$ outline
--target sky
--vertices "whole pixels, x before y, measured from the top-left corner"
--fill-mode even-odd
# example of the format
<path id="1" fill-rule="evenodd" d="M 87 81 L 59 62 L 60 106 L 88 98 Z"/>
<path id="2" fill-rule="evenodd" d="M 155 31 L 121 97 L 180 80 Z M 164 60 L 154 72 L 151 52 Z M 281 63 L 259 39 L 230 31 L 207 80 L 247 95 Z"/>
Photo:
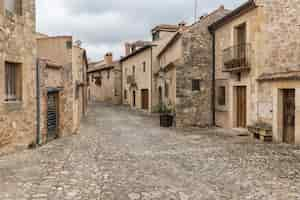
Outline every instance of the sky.
<path id="1" fill-rule="evenodd" d="M 43 33 L 53 36 L 60 35 L 73 35 L 74 39 L 82 41 L 82 47 L 86 48 L 89 58 L 93 61 L 101 60 L 103 56 L 106 52 L 112 52 L 117 59 L 124 54 L 124 43 L 139 40 L 151 40 L 151 30 L 155 25 L 162 24 L 178 24 L 180 21 L 193 22 L 194 16 L 194 8 L 195 0 L 50 0 L 36 0 L 37 18 L 37 31 Z M 232 9 L 238 6 L 246 0 L 198 0 L 197 13 L 198 17 L 208 13 L 216 9 L 222 4 L 228 9 Z"/>

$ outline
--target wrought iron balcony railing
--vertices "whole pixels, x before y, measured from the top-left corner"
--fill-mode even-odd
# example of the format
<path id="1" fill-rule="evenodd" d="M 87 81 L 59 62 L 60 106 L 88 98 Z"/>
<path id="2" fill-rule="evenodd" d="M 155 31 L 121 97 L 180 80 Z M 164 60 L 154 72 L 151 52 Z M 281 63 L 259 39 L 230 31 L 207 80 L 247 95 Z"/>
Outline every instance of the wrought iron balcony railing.
<path id="1" fill-rule="evenodd" d="M 131 84 L 135 83 L 135 77 L 133 75 L 129 75 L 128 77 L 127 75 L 127 84 Z"/>
<path id="2" fill-rule="evenodd" d="M 224 66 L 223 71 L 226 72 L 240 72 L 246 70 L 250 70 L 251 65 L 250 60 L 251 62 L 251 45 L 249 44 L 242 44 L 234 46 L 233 46 L 224 50 L 223 53 L 223 62 Z"/>

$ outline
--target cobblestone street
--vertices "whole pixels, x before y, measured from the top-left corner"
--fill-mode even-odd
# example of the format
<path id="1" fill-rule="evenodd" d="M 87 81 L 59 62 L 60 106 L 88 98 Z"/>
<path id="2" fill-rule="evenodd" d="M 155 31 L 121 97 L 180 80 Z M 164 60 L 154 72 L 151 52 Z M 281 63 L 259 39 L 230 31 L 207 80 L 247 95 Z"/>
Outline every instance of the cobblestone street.
<path id="1" fill-rule="evenodd" d="M 269 144 L 263 144 L 252 140 L 248 137 L 238 137 L 219 129 L 205 130 L 179 130 L 159 128 L 158 119 L 142 114 L 131 112 L 122 107 L 113 107 L 96 104 L 90 106 L 89 116 L 83 121 L 80 135 L 60 139 L 34 150 L 29 150 L 11 155 L 0 157 L 0 200 L 47 200 L 149 200 L 200 200 L 229 199 L 244 200 L 248 199 L 267 200 L 275 199 L 282 200 L 289 200 L 300 199 L 300 146 Z"/>

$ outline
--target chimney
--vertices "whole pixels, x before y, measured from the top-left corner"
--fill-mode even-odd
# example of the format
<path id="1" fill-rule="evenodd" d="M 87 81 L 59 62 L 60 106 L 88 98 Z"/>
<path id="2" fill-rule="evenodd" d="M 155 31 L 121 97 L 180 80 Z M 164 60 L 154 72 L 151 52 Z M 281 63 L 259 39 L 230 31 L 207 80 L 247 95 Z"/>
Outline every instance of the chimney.
<path id="1" fill-rule="evenodd" d="M 183 31 L 187 28 L 186 23 L 187 22 L 183 21 L 178 24 L 179 30 L 179 31 Z"/>
<path id="2" fill-rule="evenodd" d="M 129 55 L 131 52 L 131 44 L 129 43 L 125 43 L 125 56 Z"/>
<path id="3" fill-rule="evenodd" d="M 109 53 L 106 53 L 104 59 L 105 64 L 109 65 L 113 63 L 113 55 L 110 51 Z"/>

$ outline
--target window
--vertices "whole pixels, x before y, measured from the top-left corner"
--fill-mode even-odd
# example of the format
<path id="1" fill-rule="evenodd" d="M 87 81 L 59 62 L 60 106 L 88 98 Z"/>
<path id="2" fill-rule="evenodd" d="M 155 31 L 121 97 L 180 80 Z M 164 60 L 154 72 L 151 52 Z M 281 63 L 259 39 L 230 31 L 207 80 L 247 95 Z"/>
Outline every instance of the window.
<path id="1" fill-rule="evenodd" d="M 146 72 L 146 62 L 143 62 L 143 72 Z"/>
<path id="2" fill-rule="evenodd" d="M 169 87 L 168 83 L 165 83 L 165 97 L 169 97 Z"/>
<path id="3" fill-rule="evenodd" d="M 21 68 L 20 64 L 7 62 L 5 64 L 5 96 L 6 96 L 5 100 L 8 101 L 14 101 L 21 100 L 22 87 Z"/>
<path id="4" fill-rule="evenodd" d="M 192 90 L 195 91 L 200 91 L 201 87 L 200 89 L 200 80 L 198 79 L 193 79 L 192 82 Z"/>
<path id="5" fill-rule="evenodd" d="M 160 36 L 158 31 L 152 34 L 152 40 L 154 41 L 159 40 Z"/>
<path id="6" fill-rule="evenodd" d="M 133 66 L 132 69 L 133 77 L 135 77 L 135 66 Z"/>
<path id="7" fill-rule="evenodd" d="M 67 49 L 71 49 L 72 47 L 72 41 L 67 41 L 66 43 L 66 47 Z"/>
<path id="8" fill-rule="evenodd" d="M 124 90 L 124 99 L 127 99 L 127 90 Z"/>
<path id="9" fill-rule="evenodd" d="M 110 77 L 110 71 L 111 70 L 107 71 L 107 78 L 109 81 Z"/>
<path id="10" fill-rule="evenodd" d="M 227 105 L 226 104 L 226 88 L 225 86 L 221 86 L 219 87 L 218 88 L 218 92 L 217 90 L 218 99 L 217 97 L 218 103 L 218 105 L 223 106 Z"/>
<path id="11" fill-rule="evenodd" d="M 5 9 L 10 12 L 13 13 L 20 15 L 22 15 L 22 0 L 4 0 Z"/>

